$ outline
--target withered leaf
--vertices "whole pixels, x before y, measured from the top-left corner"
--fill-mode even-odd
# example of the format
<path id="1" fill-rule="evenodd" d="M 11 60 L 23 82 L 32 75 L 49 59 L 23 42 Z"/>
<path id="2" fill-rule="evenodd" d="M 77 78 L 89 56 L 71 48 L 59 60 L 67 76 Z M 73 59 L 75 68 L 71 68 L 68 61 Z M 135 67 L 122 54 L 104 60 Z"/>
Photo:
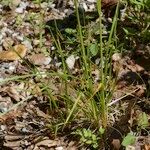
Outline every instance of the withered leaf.
<path id="1" fill-rule="evenodd" d="M 46 57 L 44 54 L 34 54 L 29 57 L 29 61 L 33 63 L 35 65 L 40 65 L 38 66 L 43 65 L 47 65 L 51 62 L 51 58 L 50 57 Z"/>
<path id="2" fill-rule="evenodd" d="M 102 7 L 104 8 L 115 5 L 117 4 L 118 0 L 102 0 Z"/>
<path id="3" fill-rule="evenodd" d="M 10 49 L 9 50 L 0 52 L 0 60 L 5 61 L 11 61 L 18 60 L 22 58 L 26 55 L 27 50 L 25 46 L 21 44 L 17 45 L 16 45 Z"/>

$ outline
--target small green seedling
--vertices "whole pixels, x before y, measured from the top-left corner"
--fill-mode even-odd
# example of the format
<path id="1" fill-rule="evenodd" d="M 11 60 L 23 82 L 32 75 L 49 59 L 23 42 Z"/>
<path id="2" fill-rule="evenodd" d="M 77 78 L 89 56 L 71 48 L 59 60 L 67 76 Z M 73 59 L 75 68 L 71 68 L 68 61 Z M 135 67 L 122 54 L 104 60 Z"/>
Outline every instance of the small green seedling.
<path id="1" fill-rule="evenodd" d="M 130 133 L 128 133 L 126 137 L 125 136 L 122 142 L 122 145 L 126 147 L 126 146 L 131 145 L 135 143 L 136 137 Z"/>
<path id="2" fill-rule="evenodd" d="M 95 135 L 97 134 L 94 134 L 90 129 L 86 129 L 84 128 L 82 129 L 78 129 L 77 131 L 73 132 L 73 134 L 81 136 L 80 137 L 80 143 L 83 144 L 93 147 L 94 149 L 98 148 L 98 141 L 100 138 Z"/>
<path id="3" fill-rule="evenodd" d="M 138 127 L 142 129 L 144 129 L 149 126 L 149 123 L 147 114 L 144 112 L 142 113 L 138 116 L 138 121 L 137 119 L 138 123 Z"/>
<path id="4" fill-rule="evenodd" d="M 80 143 L 82 144 L 86 144 L 84 145 L 90 146 L 95 149 L 97 149 L 99 147 L 98 142 L 102 137 L 103 133 L 104 135 L 105 129 L 101 127 L 100 127 L 98 131 L 98 134 L 92 132 L 92 130 L 83 128 L 84 129 L 79 129 L 72 133 L 79 136 L 80 136 Z"/>

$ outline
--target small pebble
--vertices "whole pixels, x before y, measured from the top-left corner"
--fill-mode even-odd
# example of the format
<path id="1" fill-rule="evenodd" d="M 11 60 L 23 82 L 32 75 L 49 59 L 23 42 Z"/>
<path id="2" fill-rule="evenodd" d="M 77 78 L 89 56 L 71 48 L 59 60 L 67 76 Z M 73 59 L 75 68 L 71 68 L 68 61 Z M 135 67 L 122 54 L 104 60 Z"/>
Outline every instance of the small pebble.
<path id="1" fill-rule="evenodd" d="M 63 62 L 59 62 L 55 64 L 57 66 L 55 67 L 60 67 L 62 63 Z"/>
<path id="2" fill-rule="evenodd" d="M 95 0 L 87 0 L 87 2 L 93 3 L 97 1 Z"/>
<path id="3" fill-rule="evenodd" d="M 120 61 L 121 59 L 121 54 L 119 53 L 114 53 L 112 56 L 112 60 L 115 61 Z"/>
<path id="4" fill-rule="evenodd" d="M 61 145 L 60 147 L 56 147 L 55 150 L 64 150 L 64 149 Z"/>
<path id="5" fill-rule="evenodd" d="M 27 6 L 28 6 L 28 2 L 21 2 L 19 6 L 19 8 L 18 6 L 15 10 L 16 13 L 23 13 Z"/>
<path id="6" fill-rule="evenodd" d="M 69 69 L 73 69 L 74 67 L 74 66 L 76 59 L 74 56 L 75 55 L 73 55 L 69 56 L 66 60 L 66 63 Z"/>
<path id="7" fill-rule="evenodd" d="M 22 42 L 23 46 L 24 44 L 25 46 L 28 50 L 34 49 L 33 48 L 30 41 L 26 40 Z"/>
<path id="8" fill-rule="evenodd" d="M 25 10 L 21 7 L 17 7 L 19 8 L 16 8 L 15 12 L 18 13 L 23 13 L 23 10 Z"/>
<path id="9" fill-rule="evenodd" d="M 87 5 L 85 4 L 87 3 L 84 3 L 82 4 L 85 11 L 89 10 L 88 9 Z"/>
<path id="10" fill-rule="evenodd" d="M 0 127 L 2 131 L 6 130 L 6 126 L 5 125 L 1 125 Z"/>
<path id="11" fill-rule="evenodd" d="M 51 50 L 55 50 L 56 49 L 53 45 L 51 48 Z"/>

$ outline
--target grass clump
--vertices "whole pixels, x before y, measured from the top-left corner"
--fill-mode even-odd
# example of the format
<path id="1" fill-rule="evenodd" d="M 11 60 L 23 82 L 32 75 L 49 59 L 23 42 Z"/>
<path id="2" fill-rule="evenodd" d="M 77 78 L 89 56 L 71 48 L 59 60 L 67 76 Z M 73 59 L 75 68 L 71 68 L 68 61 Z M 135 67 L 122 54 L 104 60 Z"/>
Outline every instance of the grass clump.
<path id="1" fill-rule="evenodd" d="M 118 11 L 118 6 L 113 20 L 111 29 L 108 37 L 108 41 L 103 39 L 103 23 L 102 25 L 103 16 L 101 8 L 101 1 L 99 0 L 97 1 L 98 19 L 97 23 L 98 27 L 98 31 L 96 36 L 88 27 L 92 27 L 90 23 L 86 26 L 81 26 L 80 14 L 79 13 L 77 0 L 74 0 L 77 22 L 77 29 L 69 29 L 69 28 L 65 30 L 69 36 L 68 36 L 66 41 L 62 42 L 62 38 L 63 34 L 58 30 L 54 31 L 58 34 L 54 35 L 50 27 L 53 39 L 59 56 L 62 62 L 62 68 L 63 68 L 61 73 L 65 78 L 62 79 L 61 83 L 63 83 L 64 93 L 59 95 L 64 108 L 62 113 L 61 109 L 58 102 L 59 116 L 61 113 L 62 120 L 56 119 L 58 122 L 55 129 L 58 131 L 64 130 L 70 126 L 74 126 L 73 133 L 80 135 L 85 132 L 90 135 L 91 141 L 85 139 L 85 144 L 92 144 L 96 148 L 98 143 L 94 140 L 92 142 L 93 138 L 97 140 L 96 136 L 92 131 L 93 129 L 97 131 L 101 128 L 106 128 L 109 123 L 108 119 L 109 109 L 107 104 L 109 103 L 112 97 L 115 84 L 114 80 L 112 79 L 111 68 L 111 57 L 115 50 L 116 35 L 116 31 Z M 79 55 L 79 64 L 80 64 L 78 73 L 74 75 L 67 65 L 65 60 L 67 55 L 65 53 L 66 43 L 75 50 L 68 53 Z M 95 80 L 92 73 L 95 69 L 98 71 L 98 81 L 93 81 Z M 88 130 L 81 131 L 81 126 L 88 126 Z M 95 65 L 95 61 L 97 57 L 100 61 Z M 56 29 L 57 29 L 57 22 L 55 22 Z M 76 128 L 79 132 L 75 132 Z"/>

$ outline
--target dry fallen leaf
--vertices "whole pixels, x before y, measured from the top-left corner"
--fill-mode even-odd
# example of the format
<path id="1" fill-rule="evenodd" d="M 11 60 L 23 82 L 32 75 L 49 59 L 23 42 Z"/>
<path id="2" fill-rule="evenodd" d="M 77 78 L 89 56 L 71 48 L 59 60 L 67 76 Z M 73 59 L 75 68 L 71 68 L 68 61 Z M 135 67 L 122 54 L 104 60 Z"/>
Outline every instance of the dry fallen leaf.
<path id="1" fill-rule="evenodd" d="M 24 57 L 26 54 L 27 49 L 26 48 L 24 45 L 18 44 L 20 45 L 17 45 L 8 50 L 9 51 L 4 51 L 0 52 L 0 60 L 5 61 L 11 61 L 18 60 Z"/>
<path id="2" fill-rule="evenodd" d="M 57 146 L 58 143 L 56 143 L 58 142 L 53 140 L 47 139 L 44 140 L 39 142 L 34 146 L 36 147 L 40 147 L 45 146 L 50 148 L 51 147 Z"/>
<path id="3" fill-rule="evenodd" d="M 150 150 L 150 145 L 144 145 L 144 150 Z"/>
<path id="4" fill-rule="evenodd" d="M 113 139 L 112 144 L 114 148 L 114 150 L 119 150 L 121 146 L 120 140 L 118 139 Z"/>
<path id="5" fill-rule="evenodd" d="M 16 149 L 21 145 L 21 141 L 6 141 L 5 143 L 4 141 L 4 146 L 9 148 Z"/>
<path id="6" fill-rule="evenodd" d="M 24 138 L 25 136 L 24 135 L 20 135 L 14 134 L 15 135 L 11 134 L 9 136 L 9 134 L 5 136 L 5 141 L 16 141 Z"/>
<path id="7" fill-rule="evenodd" d="M 10 37 L 9 37 L 5 38 L 5 40 L 3 42 L 3 46 L 5 49 L 9 49 L 11 46 L 12 48 L 12 46 L 14 43 L 13 39 Z"/>
<path id="8" fill-rule="evenodd" d="M 19 109 L 15 108 L 13 110 L 9 111 L 6 113 L 0 113 L 0 122 L 2 123 L 9 124 L 9 122 L 14 122 L 12 120 L 16 117 L 18 117 L 22 115 L 22 111 L 19 107 Z M 13 106 L 12 105 L 12 107 L 13 107 Z"/>
<path id="9" fill-rule="evenodd" d="M 44 54 L 34 54 L 29 57 L 29 61 L 33 63 L 35 65 L 40 65 L 38 66 L 43 65 L 47 65 L 51 62 L 51 58 L 50 57 L 46 57 Z"/>
<path id="10" fill-rule="evenodd" d="M 12 86 L 5 86 L 7 87 L 2 87 L 4 88 L 0 89 L 0 93 L 1 92 L 7 93 L 9 97 L 14 99 L 16 101 L 20 101 L 20 97 L 21 99 L 22 97 L 19 92 L 17 88 L 18 87 Z"/>
<path id="11" fill-rule="evenodd" d="M 102 0 L 102 5 L 104 8 L 112 6 L 117 4 L 118 0 Z"/>

